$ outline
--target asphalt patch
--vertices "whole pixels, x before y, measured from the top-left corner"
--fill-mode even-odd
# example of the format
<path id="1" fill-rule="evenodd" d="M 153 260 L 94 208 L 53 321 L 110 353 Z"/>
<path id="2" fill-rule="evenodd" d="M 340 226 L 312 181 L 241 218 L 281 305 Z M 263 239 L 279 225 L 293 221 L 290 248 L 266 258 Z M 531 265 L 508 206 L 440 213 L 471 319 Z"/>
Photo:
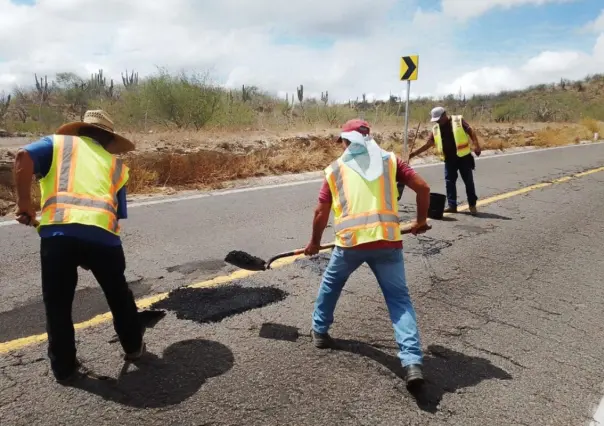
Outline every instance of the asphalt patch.
<path id="1" fill-rule="evenodd" d="M 259 333 L 259 337 L 267 339 L 287 341 L 292 342 L 296 342 L 299 336 L 298 328 L 281 324 L 269 323 L 264 323 L 261 327 Z"/>
<path id="2" fill-rule="evenodd" d="M 480 235 L 485 234 L 493 230 L 493 227 L 487 227 L 489 228 L 473 225 L 456 225 L 455 228 L 459 229 L 473 235 Z"/>
<path id="3" fill-rule="evenodd" d="M 326 268 L 329 262 L 331 255 L 327 253 L 321 253 L 315 256 L 300 258 L 293 263 L 302 269 L 307 270 L 322 275 Z"/>
<path id="4" fill-rule="evenodd" d="M 209 260 L 188 262 L 183 264 L 172 266 L 165 269 L 170 273 L 175 272 L 180 273 L 184 275 L 190 275 L 194 273 L 201 272 L 217 272 L 223 269 L 226 265 L 224 261 L 216 259 L 217 260 Z"/>
<path id="5" fill-rule="evenodd" d="M 20 338 L 47 332 L 46 331 L 46 318 L 44 305 L 42 299 L 32 299 L 32 301 L 22 306 L 16 308 L 12 310 L 0 313 L 0 342 L 5 342 Z M 72 316 L 74 323 L 82 322 L 109 311 L 109 307 L 107 303 L 102 289 L 97 285 L 94 287 L 84 288 L 76 290 L 72 310 Z M 133 282 L 129 282 L 129 286 L 136 299 L 149 294 L 151 290 L 151 284 L 144 279 L 141 279 Z"/>
<path id="6" fill-rule="evenodd" d="M 178 319 L 190 320 L 201 323 L 219 322 L 225 318 L 275 303 L 284 300 L 288 295 L 285 291 L 272 287 L 244 287 L 240 285 L 228 285 L 212 288 L 181 288 L 171 291 L 166 298 L 152 305 L 153 309 L 164 309 L 175 312 Z"/>

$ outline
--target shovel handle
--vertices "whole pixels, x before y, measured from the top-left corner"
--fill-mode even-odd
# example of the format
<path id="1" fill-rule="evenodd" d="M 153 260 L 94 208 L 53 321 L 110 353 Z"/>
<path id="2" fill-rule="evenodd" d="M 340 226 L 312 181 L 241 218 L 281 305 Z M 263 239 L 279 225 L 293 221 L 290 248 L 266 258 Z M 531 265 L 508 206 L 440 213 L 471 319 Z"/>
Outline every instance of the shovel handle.
<path id="1" fill-rule="evenodd" d="M 301 248 L 287 252 L 281 253 L 277 255 L 270 258 L 266 264 L 266 270 L 270 269 L 270 265 L 275 261 L 282 258 L 300 255 L 304 253 L 305 249 Z M 327 249 L 333 249 L 336 245 L 332 243 L 333 244 L 322 245 L 319 247 L 319 251 Z M 405 228 L 401 230 L 401 234 L 407 234 L 411 233 L 411 228 Z M 427 230 L 431 230 L 432 226 L 428 224 L 427 226 Z"/>

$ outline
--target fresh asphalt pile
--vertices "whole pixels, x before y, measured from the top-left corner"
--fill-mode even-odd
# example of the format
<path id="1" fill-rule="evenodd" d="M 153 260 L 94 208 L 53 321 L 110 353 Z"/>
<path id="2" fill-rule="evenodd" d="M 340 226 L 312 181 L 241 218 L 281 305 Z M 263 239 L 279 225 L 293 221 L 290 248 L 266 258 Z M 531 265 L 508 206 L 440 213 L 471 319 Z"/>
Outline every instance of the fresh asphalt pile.
<path id="1" fill-rule="evenodd" d="M 236 284 L 210 288 L 189 288 L 185 287 L 174 290 L 169 293 L 168 297 L 151 306 L 155 309 L 164 309 L 174 312 L 178 319 L 189 320 L 201 323 L 218 322 L 228 317 L 259 308 L 284 300 L 288 294 L 283 290 L 273 287 L 246 287 Z"/>

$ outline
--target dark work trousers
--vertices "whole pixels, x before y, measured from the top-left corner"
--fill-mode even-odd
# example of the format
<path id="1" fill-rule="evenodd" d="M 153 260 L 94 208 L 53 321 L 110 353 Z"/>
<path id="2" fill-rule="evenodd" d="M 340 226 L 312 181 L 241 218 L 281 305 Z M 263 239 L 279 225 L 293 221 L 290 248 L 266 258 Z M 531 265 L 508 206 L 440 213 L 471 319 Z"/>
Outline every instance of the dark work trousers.
<path id="1" fill-rule="evenodd" d="M 457 207 L 457 193 L 456 184 L 458 176 L 458 171 L 465 185 L 468 203 L 470 207 L 475 206 L 478 198 L 476 194 L 475 186 L 473 176 L 473 171 L 474 163 L 472 153 L 467 156 L 458 158 L 452 161 L 446 161 L 444 170 L 445 174 L 445 180 L 448 204 L 451 207 Z"/>
<path id="2" fill-rule="evenodd" d="M 72 373 L 76 365 L 76 352 L 74 327 L 72 319 L 72 305 L 78 278 L 78 266 L 85 265 L 90 269 L 103 291 L 113 316 L 114 327 L 125 353 L 137 352 L 142 343 L 142 331 L 133 294 L 129 288 L 125 278 L 125 258 L 122 246 L 115 247 L 96 244 L 65 236 L 41 238 L 41 262 L 43 299 L 46 312 L 46 327 L 48 335 L 48 354 L 53 372 L 57 379 L 63 379 Z"/>

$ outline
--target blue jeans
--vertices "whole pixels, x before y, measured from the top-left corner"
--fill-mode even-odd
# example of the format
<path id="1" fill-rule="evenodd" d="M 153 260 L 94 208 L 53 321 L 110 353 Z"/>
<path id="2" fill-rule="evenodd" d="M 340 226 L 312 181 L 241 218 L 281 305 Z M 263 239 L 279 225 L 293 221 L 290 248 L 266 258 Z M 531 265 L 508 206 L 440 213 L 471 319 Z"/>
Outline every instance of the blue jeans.
<path id="1" fill-rule="evenodd" d="M 333 322 L 334 311 L 342 290 L 350 275 L 366 261 L 376 277 L 384 296 L 395 333 L 395 338 L 400 350 L 398 354 L 403 366 L 414 364 L 422 364 L 423 356 L 414 308 L 411 301 L 406 283 L 403 256 L 403 250 L 390 248 L 371 250 L 364 250 L 346 249 L 335 247 L 328 265 L 322 279 L 314 309 L 312 326 L 314 331 L 322 334 L 326 333 Z"/>
<path id="2" fill-rule="evenodd" d="M 451 162 L 446 162 L 444 167 L 446 188 L 448 204 L 451 207 L 457 207 L 457 198 L 456 183 L 459 172 L 465 185 L 468 203 L 471 207 L 476 205 L 477 198 L 473 176 L 472 165 L 471 159 L 463 157 Z"/>

